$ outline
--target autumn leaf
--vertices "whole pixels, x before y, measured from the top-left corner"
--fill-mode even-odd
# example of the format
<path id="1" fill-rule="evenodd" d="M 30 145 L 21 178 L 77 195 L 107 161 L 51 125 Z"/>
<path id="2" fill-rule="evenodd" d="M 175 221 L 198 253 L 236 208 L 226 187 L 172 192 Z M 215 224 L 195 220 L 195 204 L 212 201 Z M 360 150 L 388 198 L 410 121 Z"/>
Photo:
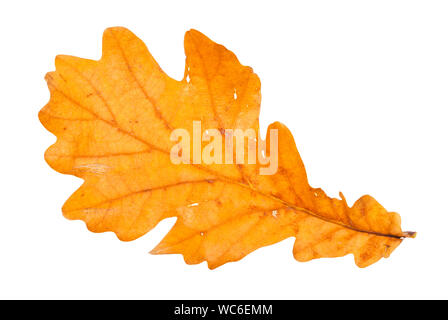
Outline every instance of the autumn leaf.
<path id="1" fill-rule="evenodd" d="M 239 260 L 256 249 L 273 244 L 290 237 L 296 238 L 293 250 L 294 257 L 299 261 L 353 254 L 358 267 L 365 267 L 388 255 L 406 238 L 415 236 L 414 232 L 402 232 L 399 214 L 387 211 L 371 196 L 363 196 L 350 208 L 342 194 L 340 199 L 330 198 L 320 189 L 310 187 L 303 164 L 291 134 L 285 126 L 277 122 L 270 125 L 268 131 L 275 129 L 278 134 L 278 169 L 274 175 L 261 175 L 259 169 L 266 165 L 259 160 L 254 164 L 185 163 L 174 164 L 169 155 L 175 142 L 170 139 L 173 129 L 182 128 L 193 135 L 194 121 L 200 121 L 202 129 L 215 128 L 222 134 L 228 128 L 254 131 L 259 139 L 260 80 L 250 67 L 241 65 L 233 53 L 193 29 L 185 34 L 186 70 L 182 81 L 173 80 L 163 72 L 140 39 L 125 28 L 110 28 L 104 32 L 102 57 L 98 62 L 69 56 L 57 56 L 56 71 L 48 73 L 46 78 L 51 94 L 50 102 L 38 113 L 41 123 L 57 137 L 57 142 L 46 151 L 45 159 L 55 171 L 83 178 L 84 184 L 63 204 L 64 217 L 86 221 L 87 228 L 94 232 L 113 231 L 120 240 L 128 241 L 140 238 L 165 218 L 177 217 L 175 225 L 152 253 L 157 254 L 181 253 L 188 265 L 206 261 L 211 269 L 226 263 Z M 266 140 L 266 154 L 259 159 L 266 160 L 273 151 L 269 134 Z M 247 140 L 245 151 L 249 152 Z"/>

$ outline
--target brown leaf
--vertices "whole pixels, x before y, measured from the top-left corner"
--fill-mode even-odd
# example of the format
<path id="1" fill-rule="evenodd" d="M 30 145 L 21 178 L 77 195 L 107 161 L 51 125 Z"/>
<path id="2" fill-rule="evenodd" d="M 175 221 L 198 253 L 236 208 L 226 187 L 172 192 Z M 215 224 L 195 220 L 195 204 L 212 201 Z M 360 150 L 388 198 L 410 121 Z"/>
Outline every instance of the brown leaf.
<path id="1" fill-rule="evenodd" d="M 130 241 L 142 236 L 167 217 L 178 217 L 175 226 L 152 252 L 156 254 L 181 253 L 188 265 L 207 261 L 210 268 L 215 268 L 227 262 L 239 260 L 252 251 L 290 237 L 296 237 L 293 253 L 296 260 L 303 261 L 324 257 L 337 257 L 352 253 L 358 266 L 365 267 L 388 255 L 407 237 L 414 237 L 415 233 L 401 231 L 399 215 L 386 210 L 370 196 L 363 196 L 350 208 L 341 193 L 341 199 L 330 198 L 322 190 L 309 187 L 305 170 L 291 134 L 285 126 L 275 122 L 267 130 L 278 129 L 278 171 L 272 175 L 260 175 L 259 169 L 265 166 L 259 160 L 254 164 L 173 164 L 169 156 L 174 143 L 169 136 L 175 128 L 185 128 L 193 137 L 193 121 L 201 121 L 202 130 L 216 128 L 221 134 L 226 129 L 253 129 L 259 139 L 260 80 L 250 67 L 242 66 L 233 53 L 193 29 L 185 34 L 186 66 L 184 80 L 176 81 L 162 71 L 141 40 L 125 28 L 110 28 L 104 32 L 102 57 L 98 62 L 64 55 L 56 57 L 56 71 L 47 74 L 46 78 L 51 94 L 50 102 L 40 111 L 39 118 L 43 125 L 58 137 L 57 142 L 46 151 L 45 159 L 56 171 L 84 178 L 84 183 L 68 200 L 62 208 L 66 218 L 83 220 L 92 232 L 113 231 L 121 240 Z M 268 134 L 265 159 L 275 151 L 270 149 L 271 140 Z M 246 142 L 246 155 L 250 150 Z"/>

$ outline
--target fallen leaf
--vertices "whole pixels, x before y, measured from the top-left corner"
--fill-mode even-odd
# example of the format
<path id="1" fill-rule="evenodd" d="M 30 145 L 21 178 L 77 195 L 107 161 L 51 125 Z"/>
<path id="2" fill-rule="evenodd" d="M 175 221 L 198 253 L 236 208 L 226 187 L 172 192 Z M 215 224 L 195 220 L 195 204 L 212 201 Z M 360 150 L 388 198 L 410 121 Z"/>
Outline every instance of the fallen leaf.
<path id="1" fill-rule="evenodd" d="M 99 62 L 70 56 L 57 56 L 56 71 L 48 73 L 46 78 L 51 94 L 50 102 L 38 113 L 41 123 L 59 139 L 46 151 L 45 158 L 49 165 L 58 172 L 74 175 L 83 179 L 85 183 L 63 204 L 64 217 L 86 221 L 87 228 L 94 232 L 113 231 L 120 240 L 129 241 L 141 237 L 165 218 L 178 217 L 175 225 L 152 253 L 157 254 L 180 253 L 189 265 L 207 261 L 209 268 L 215 268 L 227 262 L 239 260 L 256 249 L 273 244 L 289 237 L 296 237 L 293 253 L 298 261 L 354 254 L 356 265 L 365 267 L 389 255 L 406 237 L 414 237 L 415 233 L 401 231 L 399 214 L 386 210 L 370 196 L 363 196 L 350 208 L 341 193 L 341 199 L 330 198 L 322 190 L 310 187 L 303 164 L 291 134 L 285 126 L 277 122 L 267 128 L 278 130 L 278 171 L 272 175 L 258 174 L 263 163 L 247 164 L 173 164 L 169 155 L 174 143 L 169 136 L 175 128 L 183 128 L 192 133 L 194 121 L 201 121 L 202 128 L 215 128 L 222 134 L 226 128 L 254 129 L 259 140 L 260 80 L 250 67 L 241 65 L 233 53 L 193 29 L 185 34 L 186 68 L 184 77 L 180 82 L 170 78 L 163 72 L 140 39 L 126 29 L 117 27 L 106 30 L 103 37 L 103 53 Z M 271 152 L 268 134 L 265 159 Z"/>

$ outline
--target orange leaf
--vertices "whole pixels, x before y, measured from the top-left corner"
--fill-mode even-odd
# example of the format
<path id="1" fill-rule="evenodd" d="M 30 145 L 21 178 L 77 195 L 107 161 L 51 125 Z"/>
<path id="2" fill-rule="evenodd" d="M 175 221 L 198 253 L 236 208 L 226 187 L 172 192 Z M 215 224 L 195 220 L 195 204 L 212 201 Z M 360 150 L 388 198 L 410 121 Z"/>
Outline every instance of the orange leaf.
<path id="1" fill-rule="evenodd" d="M 200 138 L 214 128 L 222 140 L 215 145 L 225 148 L 230 141 L 237 144 L 235 136 L 226 141 L 225 129 L 252 129 L 255 135 L 254 141 L 261 142 L 259 131 L 260 81 L 250 67 L 242 66 L 233 53 L 193 29 L 185 34 L 186 67 L 184 79 L 177 82 L 162 71 L 141 40 L 125 28 L 110 28 L 104 32 L 102 57 L 98 62 L 64 55 L 56 57 L 56 71 L 47 74 L 46 78 L 51 94 L 50 102 L 38 113 L 41 123 L 59 139 L 47 151 L 44 158 L 55 171 L 78 176 L 85 182 L 68 200 L 63 207 L 65 218 L 84 220 L 88 229 L 94 232 L 113 231 L 121 240 L 130 241 L 144 235 L 165 218 L 178 217 L 175 226 L 152 252 L 156 254 L 181 253 L 188 265 L 206 261 L 211 269 L 231 261 L 236 261 L 258 248 L 273 244 L 289 237 L 296 237 L 293 256 L 300 261 L 353 254 L 357 265 L 365 267 L 390 254 L 406 237 L 414 237 L 415 233 L 401 231 L 399 215 L 386 210 L 369 195 L 361 198 L 350 208 L 341 193 L 341 199 L 330 198 L 322 190 L 309 187 L 305 170 L 291 134 L 281 123 L 272 123 L 267 130 L 278 133 L 278 167 L 274 174 L 262 175 L 260 171 L 277 150 L 277 146 L 268 133 L 266 154 L 259 155 L 255 163 L 249 165 L 250 143 L 246 137 L 244 163 L 235 164 L 194 162 L 174 164 L 170 154 L 174 145 L 170 137 L 174 129 L 182 128 L 194 139 L 182 147 L 181 155 L 187 154 L 187 146 L 196 151 L 194 121 L 201 121 Z M 207 147 L 201 144 L 198 153 L 203 155 Z M 237 159 L 233 154 L 229 161 L 236 163 Z M 236 145 L 230 148 L 235 154 Z"/>

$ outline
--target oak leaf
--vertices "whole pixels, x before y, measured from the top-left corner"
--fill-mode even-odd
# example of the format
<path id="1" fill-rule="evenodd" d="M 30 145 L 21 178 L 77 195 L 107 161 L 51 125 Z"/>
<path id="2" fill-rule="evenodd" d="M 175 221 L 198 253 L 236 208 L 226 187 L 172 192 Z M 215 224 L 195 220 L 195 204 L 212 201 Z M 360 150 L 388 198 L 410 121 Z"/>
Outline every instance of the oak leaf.
<path id="1" fill-rule="evenodd" d="M 256 249 L 273 244 L 289 237 L 296 237 L 293 251 L 294 257 L 299 261 L 353 254 L 357 265 L 365 267 L 389 255 L 405 238 L 414 236 L 414 232 L 401 232 L 399 214 L 387 211 L 371 196 L 363 196 L 350 208 L 341 193 L 341 199 L 330 198 L 320 189 L 310 187 L 303 164 L 291 134 L 285 126 L 277 122 L 270 125 L 268 129 L 278 129 L 278 169 L 275 175 L 259 175 L 260 164 L 173 164 L 170 158 L 171 141 L 170 134 L 175 128 L 184 128 L 191 133 L 193 121 L 201 121 L 202 128 L 216 128 L 221 132 L 227 128 L 253 129 L 259 135 L 260 80 L 250 67 L 241 65 L 233 53 L 193 29 L 185 34 L 186 65 L 184 78 L 180 81 L 173 80 L 163 72 L 140 39 L 126 29 L 118 27 L 104 31 L 102 57 L 98 62 L 70 56 L 56 56 L 56 72 L 49 72 L 46 77 L 51 96 L 50 101 L 39 113 L 40 122 L 59 139 L 46 151 L 45 158 L 49 165 L 58 172 L 74 175 L 83 179 L 84 183 L 63 205 L 63 215 L 69 219 L 81 219 L 92 232 L 113 231 L 120 240 L 129 241 L 141 237 L 165 218 L 178 217 L 175 225 L 152 253 L 157 254 L 180 253 L 189 265 L 206 261 L 211 269 L 226 263 L 239 260 Z M 270 151 L 269 135 L 266 142 L 268 155 Z"/>

